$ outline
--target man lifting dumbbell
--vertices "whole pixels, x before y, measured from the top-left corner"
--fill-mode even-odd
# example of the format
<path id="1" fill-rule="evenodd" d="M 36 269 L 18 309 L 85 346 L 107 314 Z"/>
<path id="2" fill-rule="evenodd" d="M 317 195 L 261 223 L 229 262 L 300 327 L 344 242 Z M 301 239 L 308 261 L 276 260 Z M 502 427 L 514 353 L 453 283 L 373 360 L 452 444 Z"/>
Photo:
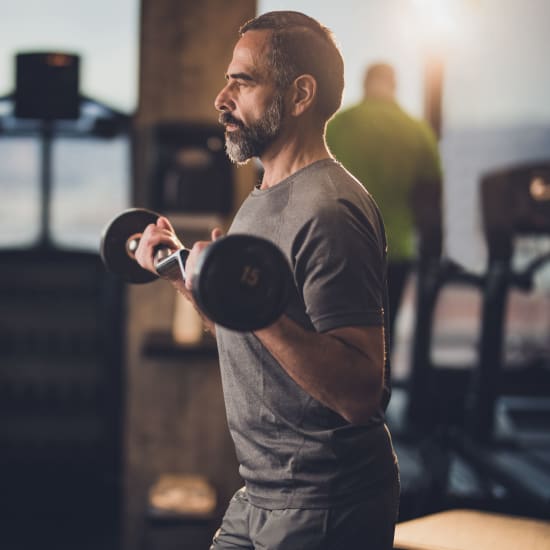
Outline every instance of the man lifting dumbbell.
<path id="1" fill-rule="evenodd" d="M 343 88 L 343 62 L 330 31 L 311 18 L 296 12 L 271 12 L 250 21 L 243 26 L 226 74 L 226 83 L 214 102 L 226 129 L 226 153 L 237 164 L 258 156 L 264 167 L 262 182 L 247 197 L 232 223 L 228 235 L 247 234 L 269 240 L 281 250 L 291 268 L 292 280 L 283 314 L 266 327 L 248 331 L 235 331 L 218 324 L 215 329 L 229 426 L 246 486 L 233 496 L 211 548 L 216 549 L 391 549 L 399 494 L 397 465 L 383 414 L 391 394 L 384 312 L 387 303 L 385 237 L 379 212 L 370 194 L 330 155 L 323 137 L 326 123 L 340 105 Z M 166 218 L 160 217 L 144 229 L 134 256 L 142 267 L 155 273 L 154 254 L 159 245 L 175 251 L 183 246 Z M 222 237 L 218 228 L 212 231 L 212 241 L 194 243 L 185 265 L 186 274 L 195 272 L 204 250 Z M 188 277 L 180 290 L 194 303 L 195 277 Z"/>
<path id="2" fill-rule="evenodd" d="M 193 303 L 203 318 L 207 328 L 214 332 L 214 323 L 233 330 L 245 331 L 256 330 L 268 326 L 282 314 L 286 305 L 291 277 L 287 260 L 279 249 L 269 240 L 251 235 L 235 234 L 222 238 L 220 229 L 213 230 L 211 243 L 195 243 L 194 250 L 184 248 L 167 219 L 150 210 L 134 208 L 124 211 L 110 222 L 103 232 L 100 248 L 101 256 L 106 267 L 127 282 L 138 284 L 151 282 L 160 277 L 168 280 Z M 137 254 L 143 266 L 139 265 Z M 139 246 L 141 239 L 145 244 Z M 150 257 L 151 249 L 155 254 Z"/>
<path id="3" fill-rule="evenodd" d="M 136 251 L 135 256 L 139 264 L 144 268 L 152 272 L 157 272 L 157 267 L 155 264 L 155 256 L 150 254 L 151 250 L 155 250 L 162 246 L 167 247 L 174 252 L 184 247 L 177 237 L 175 231 L 167 218 L 160 216 L 155 224 L 150 224 L 146 226 L 140 240 L 140 245 Z M 184 295 L 187 299 L 193 303 L 196 309 L 202 317 L 204 325 L 211 333 L 215 334 L 215 324 L 197 305 L 192 292 L 193 277 L 189 275 L 194 272 L 198 257 L 211 243 L 204 241 L 199 241 L 194 243 L 188 254 L 185 265 L 185 273 L 190 274 L 183 279 L 174 279 L 172 282 L 176 289 Z M 212 242 L 223 235 L 220 228 L 214 228 L 211 233 Z"/>

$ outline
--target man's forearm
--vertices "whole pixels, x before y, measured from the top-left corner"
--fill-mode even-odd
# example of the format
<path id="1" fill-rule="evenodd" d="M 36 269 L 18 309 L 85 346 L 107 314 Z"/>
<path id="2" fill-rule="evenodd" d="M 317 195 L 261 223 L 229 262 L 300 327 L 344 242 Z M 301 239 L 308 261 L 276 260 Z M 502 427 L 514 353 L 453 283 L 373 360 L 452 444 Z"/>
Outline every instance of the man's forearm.
<path id="1" fill-rule="evenodd" d="M 255 333 L 262 343 L 281 365 L 292 379 L 313 397 L 342 416 L 351 423 L 361 424 L 366 422 L 378 408 L 382 394 L 384 353 L 383 331 L 378 327 L 348 327 L 320 334 L 315 332 L 306 331 L 287 317 L 284 316 L 271 326 Z"/>
<path id="2" fill-rule="evenodd" d="M 201 318 L 203 323 L 204 329 L 211 333 L 215 338 L 216 334 L 215 322 L 213 322 L 207 317 L 204 314 L 197 305 L 190 290 L 186 288 L 185 283 L 181 278 L 177 280 L 172 280 L 170 281 L 173 287 L 180 293 L 188 300 L 189 300 Z"/>

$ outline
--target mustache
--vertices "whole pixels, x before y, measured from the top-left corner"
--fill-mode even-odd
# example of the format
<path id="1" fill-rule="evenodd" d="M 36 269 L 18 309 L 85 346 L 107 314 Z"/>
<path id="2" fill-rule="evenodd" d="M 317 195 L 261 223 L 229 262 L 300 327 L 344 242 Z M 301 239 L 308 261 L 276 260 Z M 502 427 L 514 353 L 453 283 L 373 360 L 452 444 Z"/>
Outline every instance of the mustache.
<path id="1" fill-rule="evenodd" d="M 239 120 L 234 117 L 228 112 L 224 112 L 219 115 L 219 116 L 218 120 L 220 124 L 225 125 L 230 124 L 235 125 L 242 129 L 244 128 L 244 124 Z"/>

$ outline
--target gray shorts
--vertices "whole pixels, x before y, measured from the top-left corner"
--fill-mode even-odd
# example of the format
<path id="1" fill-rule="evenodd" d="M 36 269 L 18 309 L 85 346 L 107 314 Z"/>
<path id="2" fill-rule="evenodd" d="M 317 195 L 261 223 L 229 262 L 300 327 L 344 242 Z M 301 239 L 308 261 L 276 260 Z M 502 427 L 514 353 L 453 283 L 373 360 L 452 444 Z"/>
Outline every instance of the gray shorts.
<path id="1" fill-rule="evenodd" d="M 215 535 L 210 550 L 262 549 L 267 550 L 391 550 L 393 546 L 394 528 L 398 513 L 399 497 L 399 483 L 397 479 L 392 484 L 367 500 L 350 505 L 319 509 L 292 509 L 268 510 L 254 506 L 249 501 L 245 488 L 240 489 L 231 499 L 220 528 Z"/>

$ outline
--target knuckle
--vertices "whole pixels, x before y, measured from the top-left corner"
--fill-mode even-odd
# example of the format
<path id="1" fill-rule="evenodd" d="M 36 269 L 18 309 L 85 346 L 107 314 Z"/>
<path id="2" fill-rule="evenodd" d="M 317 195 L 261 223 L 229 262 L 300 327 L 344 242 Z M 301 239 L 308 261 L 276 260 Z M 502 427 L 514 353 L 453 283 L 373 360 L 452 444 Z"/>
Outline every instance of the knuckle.
<path id="1" fill-rule="evenodd" d="M 193 244 L 192 251 L 195 255 L 200 254 L 201 251 L 205 248 L 206 244 L 202 241 L 198 241 Z"/>

